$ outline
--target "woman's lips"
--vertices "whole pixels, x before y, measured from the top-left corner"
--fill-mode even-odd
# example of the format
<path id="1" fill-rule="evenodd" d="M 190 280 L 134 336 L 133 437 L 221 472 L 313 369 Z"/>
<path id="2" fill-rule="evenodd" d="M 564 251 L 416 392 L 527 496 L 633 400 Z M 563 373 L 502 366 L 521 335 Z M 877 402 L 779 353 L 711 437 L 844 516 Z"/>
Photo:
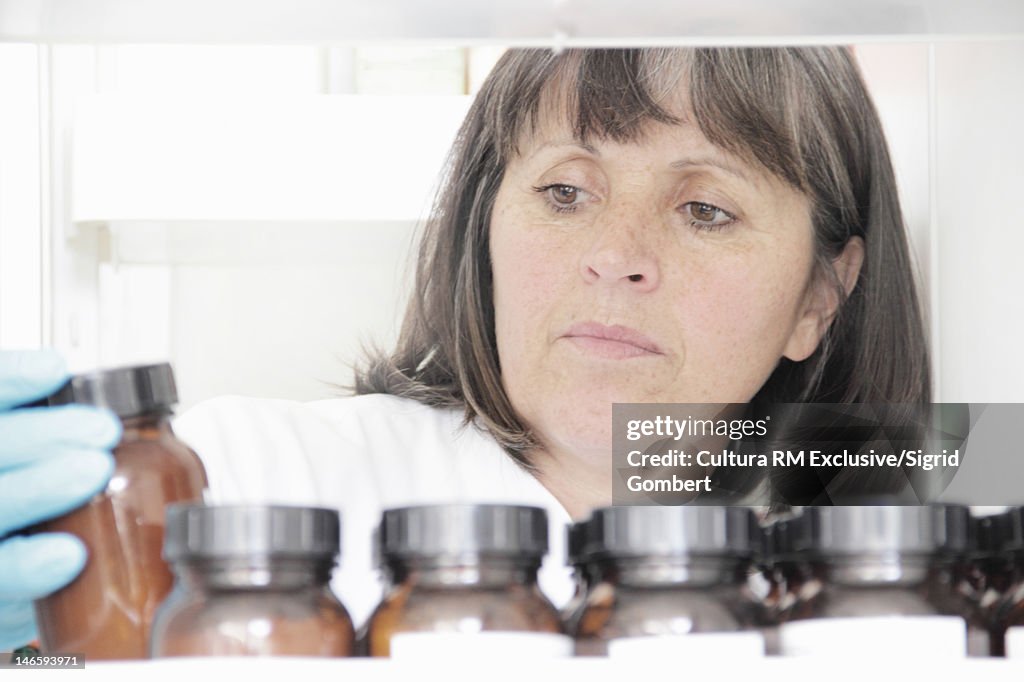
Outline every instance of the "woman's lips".
<path id="1" fill-rule="evenodd" d="M 634 329 L 620 325 L 605 325 L 593 322 L 573 324 L 562 336 L 579 349 L 597 356 L 610 359 L 623 359 L 646 356 L 660 355 L 664 353 L 653 340 Z"/>

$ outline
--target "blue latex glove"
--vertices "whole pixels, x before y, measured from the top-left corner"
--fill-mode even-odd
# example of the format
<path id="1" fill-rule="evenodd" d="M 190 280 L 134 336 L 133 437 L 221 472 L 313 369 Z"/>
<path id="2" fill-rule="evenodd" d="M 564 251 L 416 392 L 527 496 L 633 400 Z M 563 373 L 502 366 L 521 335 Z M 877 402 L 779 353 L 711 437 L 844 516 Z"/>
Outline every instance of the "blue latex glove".
<path id="1" fill-rule="evenodd" d="M 79 507 L 104 488 L 113 471 L 113 457 L 107 452 L 120 440 L 121 424 L 108 410 L 76 405 L 48 408 L 11 408 L 42 398 L 58 389 L 69 377 L 62 358 L 53 351 L 0 351 L 0 651 L 7 651 L 30 642 L 37 637 L 32 601 L 67 585 L 82 569 L 86 560 L 86 548 L 75 536 L 59 533 L 6 537 L 12 532 Z"/>

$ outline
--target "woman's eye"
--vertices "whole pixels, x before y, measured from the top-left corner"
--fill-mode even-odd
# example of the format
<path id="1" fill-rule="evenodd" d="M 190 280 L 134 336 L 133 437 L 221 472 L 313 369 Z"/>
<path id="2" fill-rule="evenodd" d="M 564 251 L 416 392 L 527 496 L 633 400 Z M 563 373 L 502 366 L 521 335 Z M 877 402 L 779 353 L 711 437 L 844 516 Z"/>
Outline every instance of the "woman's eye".
<path id="1" fill-rule="evenodd" d="M 553 184 L 532 188 L 539 193 L 545 194 L 552 209 L 558 212 L 570 212 L 578 208 L 583 199 L 587 194 L 585 191 L 571 185 L 559 184 Z"/>
<path id="2" fill-rule="evenodd" d="M 557 185 L 552 187 L 549 191 L 552 198 L 555 202 L 564 205 L 571 205 L 577 200 L 579 192 L 577 188 L 567 185 Z"/>
<path id="3" fill-rule="evenodd" d="M 711 204 L 695 201 L 686 203 L 683 207 L 684 215 L 690 219 L 690 224 L 697 228 L 707 230 L 716 230 L 721 229 L 735 222 L 736 218 L 725 210 Z"/>

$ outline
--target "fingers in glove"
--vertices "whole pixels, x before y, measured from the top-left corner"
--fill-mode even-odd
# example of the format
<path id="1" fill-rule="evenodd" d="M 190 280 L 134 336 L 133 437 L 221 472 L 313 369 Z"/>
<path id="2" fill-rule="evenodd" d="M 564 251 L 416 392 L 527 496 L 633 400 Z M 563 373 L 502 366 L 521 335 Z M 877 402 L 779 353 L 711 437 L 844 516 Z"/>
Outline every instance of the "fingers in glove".
<path id="1" fill-rule="evenodd" d="M 67 450 L 30 465 L 5 471 L 0 474 L 0 537 L 10 532 L 68 512 L 83 504 L 105 487 L 114 469 L 113 457 L 108 453 L 96 450 Z"/>
<path id="2" fill-rule="evenodd" d="M 109 410 L 82 405 L 69 405 L 61 407 L 20 409 L 0 414 L 0 471 L 25 464 L 66 451 L 68 447 L 84 449 L 110 450 L 120 441 L 122 429 L 119 419 Z"/>
<path id="3" fill-rule="evenodd" d="M 57 352 L 48 349 L 35 351 L 0 351 L 0 410 L 4 410 L 42 398 L 54 392 L 68 380 L 68 373 L 62 357 Z"/>

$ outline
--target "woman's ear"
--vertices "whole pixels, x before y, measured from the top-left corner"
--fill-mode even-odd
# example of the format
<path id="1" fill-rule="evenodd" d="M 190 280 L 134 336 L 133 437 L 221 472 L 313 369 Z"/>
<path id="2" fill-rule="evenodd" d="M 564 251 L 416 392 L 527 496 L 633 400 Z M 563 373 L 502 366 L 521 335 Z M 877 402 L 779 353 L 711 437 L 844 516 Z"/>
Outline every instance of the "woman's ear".
<path id="1" fill-rule="evenodd" d="M 783 353 L 785 357 L 796 362 L 802 361 L 814 353 L 826 331 L 834 318 L 842 301 L 849 296 L 857 282 L 864 258 L 864 243 L 861 237 L 852 237 L 844 247 L 842 252 L 831 264 L 836 279 L 817 276 L 808 291 L 803 310 L 797 321 Z M 836 281 L 844 291 L 842 298 L 834 285 Z"/>

